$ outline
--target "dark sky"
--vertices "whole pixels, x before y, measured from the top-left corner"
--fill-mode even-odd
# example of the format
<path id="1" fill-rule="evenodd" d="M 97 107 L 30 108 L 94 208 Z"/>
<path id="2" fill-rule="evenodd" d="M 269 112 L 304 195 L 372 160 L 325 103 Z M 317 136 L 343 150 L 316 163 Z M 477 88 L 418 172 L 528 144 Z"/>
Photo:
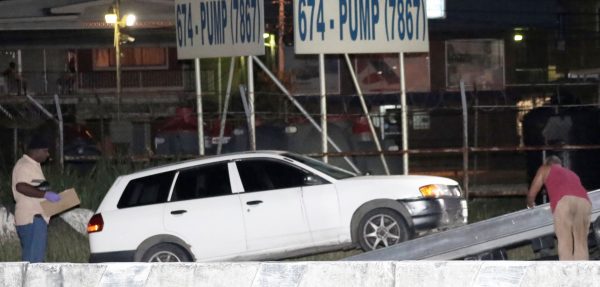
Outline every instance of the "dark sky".
<path id="1" fill-rule="evenodd" d="M 556 0 L 499 0 L 495 1 L 491 0 L 454 0 L 446 2 L 447 19 L 443 20 L 436 20 L 430 21 L 432 29 L 446 30 L 467 29 L 503 29 L 515 27 L 525 27 L 552 28 L 557 25 L 558 3 Z"/>
<path id="2" fill-rule="evenodd" d="M 518 26 L 528 27 L 533 26 L 541 28 L 554 28 L 557 24 L 558 0 L 446 0 L 446 12 L 447 18 L 442 20 L 430 20 L 432 29 L 441 30 L 448 30 L 465 29 L 469 30 L 478 29 L 501 29 L 512 28 Z M 269 0 L 265 0 L 265 13 L 267 22 L 276 23 L 278 12 L 278 6 L 277 1 Z M 287 22 L 291 24 L 292 20 L 292 0 L 287 0 L 286 10 Z"/>

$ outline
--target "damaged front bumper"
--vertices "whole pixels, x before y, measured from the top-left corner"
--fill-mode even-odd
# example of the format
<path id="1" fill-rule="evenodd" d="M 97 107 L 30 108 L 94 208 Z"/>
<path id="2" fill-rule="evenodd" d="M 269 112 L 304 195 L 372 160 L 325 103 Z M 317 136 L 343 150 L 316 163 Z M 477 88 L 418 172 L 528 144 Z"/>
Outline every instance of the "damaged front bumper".
<path id="1" fill-rule="evenodd" d="M 421 198 L 417 199 L 402 200 L 399 202 L 403 203 L 411 215 L 414 227 L 416 233 L 433 230 L 444 230 L 468 224 L 468 210 L 466 200 L 462 198 L 441 198 L 427 199 Z"/>

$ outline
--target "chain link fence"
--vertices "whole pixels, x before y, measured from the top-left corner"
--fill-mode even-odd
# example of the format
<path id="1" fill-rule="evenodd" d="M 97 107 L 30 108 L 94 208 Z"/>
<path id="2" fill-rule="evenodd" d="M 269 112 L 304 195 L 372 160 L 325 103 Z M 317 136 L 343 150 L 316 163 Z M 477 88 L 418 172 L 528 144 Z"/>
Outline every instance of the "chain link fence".
<path id="1" fill-rule="evenodd" d="M 509 86 L 504 91 L 467 91 L 470 184 L 502 182 L 526 183 L 545 154 L 561 152 L 570 159 L 575 169 L 595 170 L 595 166 L 583 168 L 578 162 L 596 155 L 600 141 L 597 137 L 600 121 L 597 117 L 598 87 L 597 83 L 554 84 Z M 199 156 L 196 104 L 190 73 L 154 75 L 132 72 L 127 76 L 123 99 L 118 104 L 110 90 L 112 73 L 96 74 L 100 81 L 79 73 L 77 82 L 58 89 L 65 126 L 65 161 L 75 165 L 103 158 L 124 157 L 142 161 L 173 160 Z M 391 174 L 402 174 L 402 156 L 406 151 L 409 155 L 409 174 L 422 173 L 449 176 L 460 180 L 464 177 L 462 156 L 464 152 L 460 94 L 456 92 L 433 92 L 429 93 L 408 93 L 408 150 L 403 151 L 402 143 L 400 98 L 398 94 L 367 95 L 366 100 Z M 258 85 L 256 95 L 256 149 L 287 150 L 322 158 L 321 135 L 283 95 L 266 85 Z M 352 95 L 329 95 L 328 100 L 328 134 L 342 151 L 335 151 L 330 144 L 327 155 L 329 162 L 350 169 L 343 157 L 349 157 L 362 173 L 380 174 L 384 171 L 364 114 L 359 107 L 357 97 Z M 206 155 L 216 154 L 220 142 L 224 153 L 250 150 L 247 112 L 244 107 L 241 89 L 233 89 L 223 138 L 219 138 L 220 116 L 226 98 L 215 83 L 215 74 L 204 74 L 203 96 L 204 144 Z M 2 130 L 0 160 L 5 170 L 9 170 L 32 133 L 40 129 L 51 130 L 57 136 L 56 125 L 29 101 L 8 89 L 0 99 Z M 298 100 L 318 123 L 320 115 L 319 98 L 314 96 L 297 96 Z M 57 111 L 51 98 L 43 91 L 28 91 L 50 111 Z M 165 89 L 162 80 L 174 84 L 172 89 Z M 154 83 L 163 89 L 153 88 Z"/>

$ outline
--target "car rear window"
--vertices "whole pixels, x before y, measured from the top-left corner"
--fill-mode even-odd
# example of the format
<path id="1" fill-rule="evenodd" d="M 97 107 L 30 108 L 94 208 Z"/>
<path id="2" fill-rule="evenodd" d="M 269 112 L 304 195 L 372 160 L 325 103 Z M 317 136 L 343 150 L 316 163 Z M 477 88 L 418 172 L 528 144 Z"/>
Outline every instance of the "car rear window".
<path id="1" fill-rule="evenodd" d="M 171 201 L 186 200 L 219 196 L 231 194 L 231 189 L 228 170 L 227 163 L 216 163 L 218 164 L 213 164 L 196 167 L 180 171 L 180 172 L 175 185 Z"/>
<path id="2" fill-rule="evenodd" d="M 165 173 L 162 173 L 136 179 L 130 181 L 124 191 L 117 205 L 118 208 L 124 208 L 147 205 L 166 202 L 174 174 L 174 172 L 169 172 Z"/>

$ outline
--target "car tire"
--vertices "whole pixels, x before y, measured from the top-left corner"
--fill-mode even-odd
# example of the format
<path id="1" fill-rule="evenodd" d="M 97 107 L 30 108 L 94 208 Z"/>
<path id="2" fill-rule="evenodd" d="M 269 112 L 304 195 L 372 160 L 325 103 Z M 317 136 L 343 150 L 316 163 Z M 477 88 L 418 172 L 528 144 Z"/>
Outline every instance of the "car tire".
<path id="1" fill-rule="evenodd" d="M 356 231 L 359 245 L 365 251 L 369 251 L 394 245 L 400 243 L 409 239 L 409 229 L 403 217 L 393 210 L 385 208 L 377 208 L 364 215 L 360 221 Z"/>
<path id="2" fill-rule="evenodd" d="M 142 258 L 142 262 L 190 262 L 191 259 L 187 252 L 180 247 L 174 244 L 166 243 L 161 243 L 152 247 L 146 252 Z"/>

